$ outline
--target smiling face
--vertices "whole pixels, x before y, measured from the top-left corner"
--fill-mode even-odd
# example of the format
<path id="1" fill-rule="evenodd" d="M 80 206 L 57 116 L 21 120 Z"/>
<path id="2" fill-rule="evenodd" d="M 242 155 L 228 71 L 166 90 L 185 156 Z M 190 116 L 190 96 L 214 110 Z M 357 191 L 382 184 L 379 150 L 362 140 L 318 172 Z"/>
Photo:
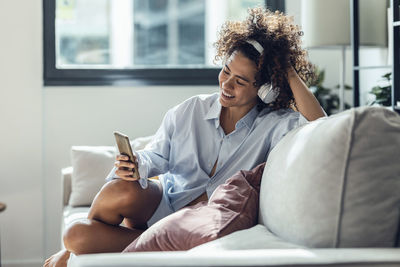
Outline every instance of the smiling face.
<path id="1" fill-rule="evenodd" d="M 257 68 L 255 63 L 246 57 L 240 52 L 234 52 L 225 63 L 218 77 L 220 89 L 220 102 L 223 107 L 236 109 L 242 111 L 248 111 L 256 105 L 258 96 L 257 93 L 259 88 L 254 86 L 255 80 L 255 76 L 257 72 Z"/>

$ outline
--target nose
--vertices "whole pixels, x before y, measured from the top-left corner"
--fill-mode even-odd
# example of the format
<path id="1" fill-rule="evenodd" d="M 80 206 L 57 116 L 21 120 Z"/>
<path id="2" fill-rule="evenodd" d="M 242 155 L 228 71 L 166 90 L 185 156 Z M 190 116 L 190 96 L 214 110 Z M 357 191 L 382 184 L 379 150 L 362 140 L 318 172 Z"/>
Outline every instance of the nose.
<path id="1" fill-rule="evenodd" d="M 230 77 L 228 78 L 224 81 L 222 83 L 222 88 L 224 89 L 226 88 L 233 89 L 233 77 Z"/>

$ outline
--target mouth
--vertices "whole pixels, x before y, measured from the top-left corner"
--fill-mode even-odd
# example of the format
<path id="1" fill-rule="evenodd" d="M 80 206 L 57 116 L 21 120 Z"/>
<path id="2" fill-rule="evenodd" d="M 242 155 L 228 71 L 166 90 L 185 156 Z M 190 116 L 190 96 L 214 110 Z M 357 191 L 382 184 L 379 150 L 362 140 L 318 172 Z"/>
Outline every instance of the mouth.
<path id="1" fill-rule="evenodd" d="M 221 90 L 221 93 L 223 97 L 230 99 L 234 98 L 236 96 L 231 95 L 227 93 L 223 90 Z"/>

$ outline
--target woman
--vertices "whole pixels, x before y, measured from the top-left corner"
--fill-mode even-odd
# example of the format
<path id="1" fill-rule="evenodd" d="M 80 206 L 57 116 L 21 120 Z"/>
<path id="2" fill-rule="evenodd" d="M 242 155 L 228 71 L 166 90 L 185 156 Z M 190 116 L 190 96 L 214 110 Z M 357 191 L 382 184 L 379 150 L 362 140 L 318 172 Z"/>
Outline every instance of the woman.
<path id="1" fill-rule="evenodd" d="M 164 217 L 184 207 L 208 199 L 216 187 L 222 183 L 240 169 L 250 169 L 267 160 L 268 153 L 288 131 L 307 121 L 311 121 L 324 116 L 324 112 L 316 99 L 304 83 L 313 77 L 312 65 L 308 62 L 306 52 L 299 46 L 302 33 L 292 20 L 280 13 L 273 13 L 261 8 L 249 9 L 249 17 L 243 22 L 228 22 L 222 27 L 219 39 L 215 45 L 217 50 L 216 60 L 223 59 L 223 67 L 218 77 L 220 90 L 217 94 L 195 96 L 168 111 L 152 142 L 145 150 L 137 151 L 137 163 L 129 162 L 126 156 L 117 155 L 115 167 L 108 177 L 111 181 L 105 184 L 94 200 L 86 222 L 82 222 L 72 225 L 64 234 L 64 242 L 66 249 L 54 255 L 46 261 L 45 266 L 65 266 L 70 253 L 80 254 L 121 251 L 148 227 Z M 147 188 L 143 189 L 132 175 L 137 166 L 141 179 L 159 175 L 159 180 L 149 179 Z M 124 221 L 124 226 L 119 226 Z"/>

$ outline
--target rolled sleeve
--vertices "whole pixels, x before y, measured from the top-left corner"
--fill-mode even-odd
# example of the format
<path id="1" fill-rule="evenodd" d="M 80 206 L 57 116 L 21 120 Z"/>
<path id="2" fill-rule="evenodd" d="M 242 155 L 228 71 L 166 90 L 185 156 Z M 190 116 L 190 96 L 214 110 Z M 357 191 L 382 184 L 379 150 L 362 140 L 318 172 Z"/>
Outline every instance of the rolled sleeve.
<path id="1" fill-rule="evenodd" d="M 148 178 L 149 176 L 148 177 L 149 170 L 148 165 L 149 167 L 151 163 L 143 159 L 145 158 L 141 155 L 140 151 L 135 151 L 134 153 L 137 159 L 138 167 L 139 176 L 142 178 Z"/>

